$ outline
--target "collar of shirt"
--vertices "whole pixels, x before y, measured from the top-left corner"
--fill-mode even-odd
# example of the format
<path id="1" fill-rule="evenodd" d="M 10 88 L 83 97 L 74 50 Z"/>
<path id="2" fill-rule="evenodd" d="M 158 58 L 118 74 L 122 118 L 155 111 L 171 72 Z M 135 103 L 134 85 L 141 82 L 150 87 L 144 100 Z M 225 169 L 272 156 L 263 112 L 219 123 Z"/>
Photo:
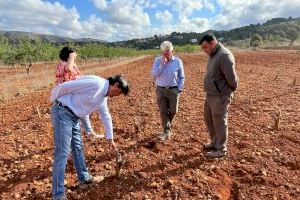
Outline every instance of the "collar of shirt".
<path id="1" fill-rule="evenodd" d="M 175 60 L 175 56 L 173 54 L 170 60 Z"/>
<path id="2" fill-rule="evenodd" d="M 217 43 L 217 44 L 212 51 L 212 53 L 211 57 L 215 55 L 221 47 L 220 43 Z"/>

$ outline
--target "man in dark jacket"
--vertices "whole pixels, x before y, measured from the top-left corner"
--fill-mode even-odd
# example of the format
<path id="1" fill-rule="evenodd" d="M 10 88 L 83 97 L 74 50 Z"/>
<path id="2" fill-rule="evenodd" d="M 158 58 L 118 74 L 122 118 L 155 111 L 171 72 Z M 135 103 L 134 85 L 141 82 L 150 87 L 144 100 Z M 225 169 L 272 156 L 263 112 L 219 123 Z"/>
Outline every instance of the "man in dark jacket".
<path id="1" fill-rule="evenodd" d="M 209 151 L 204 155 L 209 158 L 213 158 L 224 157 L 227 152 L 228 130 L 228 112 L 229 106 L 232 100 L 234 91 L 236 91 L 238 83 L 238 78 L 235 71 L 235 62 L 234 57 L 231 52 L 220 43 L 217 40 L 215 36 L 211 34 L 208 34 L 203 36 L 199 43 L 202 49 L 208 56 L 208 62 L 206 75 L 204 81 L 204 89 L 206 93 L 206 96 L 204 108 L 204 119 L 210 135 L 211 142 L 203 146 L 204 150 Z"/>

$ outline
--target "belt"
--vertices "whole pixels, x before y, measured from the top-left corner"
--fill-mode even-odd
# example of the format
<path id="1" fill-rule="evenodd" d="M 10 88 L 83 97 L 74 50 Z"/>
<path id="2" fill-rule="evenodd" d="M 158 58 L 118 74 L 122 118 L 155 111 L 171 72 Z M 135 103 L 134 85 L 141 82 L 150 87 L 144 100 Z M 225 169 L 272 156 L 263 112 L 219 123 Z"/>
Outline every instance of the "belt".
<path id="1" fill-rule="evenodd" d="M 164 89 L 171 89 L 179 87 L 177 86 L 165 86 L 167 87 L 157 86 Z"/>
<path id="2" fill-rule="evenodd" d="M 76 116 L 72 110 L 67 106 L 63 105 L 64 104 L 59 101 L 57 100 L 56 99 L 54 103 L 57 105 L 65 108 L 74 115 Z"/>

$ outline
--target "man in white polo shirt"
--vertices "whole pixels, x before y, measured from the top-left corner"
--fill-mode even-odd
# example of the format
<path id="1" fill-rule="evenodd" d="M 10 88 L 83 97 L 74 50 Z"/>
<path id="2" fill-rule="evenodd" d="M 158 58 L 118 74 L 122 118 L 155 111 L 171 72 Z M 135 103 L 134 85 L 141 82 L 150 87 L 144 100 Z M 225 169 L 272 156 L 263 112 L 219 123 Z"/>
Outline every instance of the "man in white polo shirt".
<path id="1" fill-rule="evenodd" d="M 113 139 L 113 128 L 111 116 L 108 109 L 107 102 L 107 97 L 112 97 L 120 95 L 122 93 L 126 95 L 129 91 L 129 87 L 127 82 L 120 74 L 106 79 L 96 76 L 84 76 L 79 79 L 63 83 L 55 87 L 52 91 L 50 100 L 53 104 L 51 110 L 52 121 L 54 129 L 54 141 L 55 145 L 53 169 L 52 174 L 53 180 L 52 187 L 53 199 L 66 199 L 64 187 L 64 182 L 65 170 L 69 154 L 72 149 L 72 156 L 79 182 L 80 185 L 85 185 L 91 183 L 93 179 L 90 175 L 86 166 L 83 149 L 83 144 L 80 130 L 79 117 L 88 120 L 90 119 L 86 116 L 95 111 L 99 113 L 100 117 L 105 129 L 106 137 L 110 144 L 111 150 L 116 150 L 116 146 Z M 90 124 L 88 121 L 86 124 Z"/>

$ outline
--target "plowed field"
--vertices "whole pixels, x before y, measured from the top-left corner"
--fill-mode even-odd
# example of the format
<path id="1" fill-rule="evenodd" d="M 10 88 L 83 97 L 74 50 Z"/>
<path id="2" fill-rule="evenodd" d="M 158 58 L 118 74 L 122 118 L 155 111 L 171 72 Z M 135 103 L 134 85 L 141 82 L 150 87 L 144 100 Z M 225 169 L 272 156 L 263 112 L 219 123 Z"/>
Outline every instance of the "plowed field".
<path id="1" fill-rule="evenodd" d="M 113 118 L 115 139 L 118 148 L 124 152 L 125 163 L 120 178 L 114 177 L 114 157 L 109 151 L 105 139 L 92 144 L 83 133 L 87 165 L 92 175 L 104 176 L 104 180 L 94 185 L 92 189 L 84 190 L 78 188 L 76 175 L 72 160 L 68 161 L 66 176 L 67 195 L 69 199 L 154 199 L 256 199 L 300 199 L 300 88 L 299 84 L 300 70 L 300 53 L 296 51 L 235 51 L 236 67 L 240 80 L 240 84 L 229 112 L 229 150 L 226 159 L 209 160 L 204 157 L 201 146 L 209 140 L 208 135 L 203 119 L 203 110 L 205 94 L 203 90 L 203 78 L 205 73 L 207 59 L 204 54 L 179 54 L 184 64 L 186 79 L 185 88 L 180 98 L 179 111 L 172 128 L 172 138 L 164 143 L 157 142 L 156 138 L 161 130 L 159 113 L 156 103 L 155 88 L 149 76 L 154 57 L 146 57 L 102 70 L 96 74 L 105 77 L 119 73 L 126 75 L 131 87 L 131 93 L 126 97 L 122 96 L 109 99 L 109 107 Z M 51 199 L 51 171 L 53 155 L 53 132 L 51 122 L 49 97 L 51 86 L 33 91 L 23 96 L 13 97 L 0 104 L 1 121 L 0 132 L 0 199 Z M 91 119 L 96 132 L 103 134 L 103 127 L 96 114 L 92 114 Z M 274 124 L 279 112 L 281 113 L 278 130 Z"/>

